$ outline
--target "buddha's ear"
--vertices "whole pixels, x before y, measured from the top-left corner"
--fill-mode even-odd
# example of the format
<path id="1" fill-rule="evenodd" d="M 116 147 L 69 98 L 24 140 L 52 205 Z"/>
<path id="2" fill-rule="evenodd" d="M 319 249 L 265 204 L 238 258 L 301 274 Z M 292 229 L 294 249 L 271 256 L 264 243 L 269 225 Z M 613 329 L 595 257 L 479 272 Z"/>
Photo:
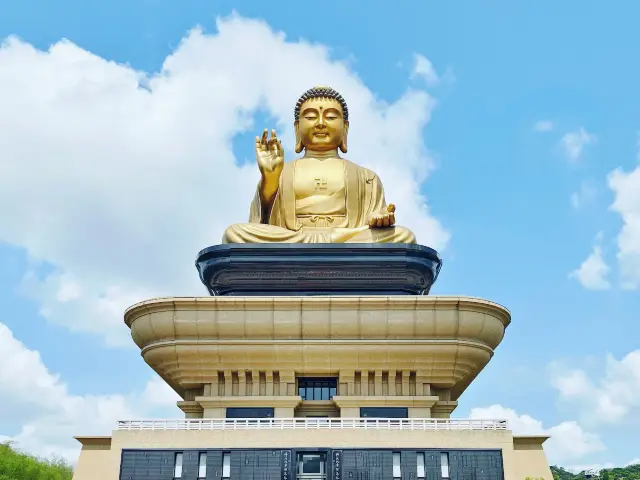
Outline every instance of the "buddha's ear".
<path id="1" fill-rule="evenodd" d="M 342 140 L 340 145 L 340 149 L 343 153 L 347 153 L 348 148 L 347 147 L 347 141 L 349 125 L 348 122 L 345 122 L 344 125 Z"/>
<path id="2" fill-rule="evenodd" d="M 294 121 L 295 141 L 295 152 L 297 153 L 301 153 L 304 148 L 301 137 L 299 129 L 299 123 L 297 120 L 295 123 Z"/>

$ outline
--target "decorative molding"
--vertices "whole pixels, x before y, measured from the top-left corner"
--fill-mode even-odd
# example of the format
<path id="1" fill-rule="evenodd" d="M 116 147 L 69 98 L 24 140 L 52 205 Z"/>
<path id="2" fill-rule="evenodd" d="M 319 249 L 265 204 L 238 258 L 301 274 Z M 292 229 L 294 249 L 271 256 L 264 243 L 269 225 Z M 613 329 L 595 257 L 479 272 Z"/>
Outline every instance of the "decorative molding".
<path id="1" fill-rule="evenodd" d="M 186 414 L 190 413 L 202 415 L 203 411 L 202 406 L 201 408 L 197 401 L 178 401 L 177 404 L 178 408 Z"/>
<path id="2" fill-rule="evenodd" d="M 449 415 L 456 409 L 458 405 L 458 401 L 448 401 L 438 400 L 436 404 L 431 407 L 431 411 L 432 415 L 437 414 L 444 414 Z"/>
<path id="3" fill-rule="evenodd" d="M 338 407 L 343 408 L 376 407 L 385 407 L 432 408 L 440 399 L 435 396 L 347 396 L 334 396 L 333 400 Z"/>
<path id="4" fill-rule="evenodd" d="M 210 397 L 198 396 L 195 400 L 201 408 L 217 408 L 240 407 L 262 407 L 285 408 L 296 408 L 302 401 L 301 396 L 240 396 L 218 397 Z"/>
<path id="5" fill-rule="evenodd" d="M 303 244 L 276 243 L 272 244 L 225 244 L 208 247 L 198 254 L 196 264 L 202 282 L 213 296 L 268 295 L 426 295 L 437 278 L 442 264 L 439 254 L 431 248 L 415 244 Z"/>
<path id="6" fill-rule="evenodd" d="M 84 446 L 99 447 L 110 447 L 112 443 L 112 436 L 75 436 L 74 439 L 75 439 Z"/>
<path id="7" fill-rule="evenodd" d="M 543 443 L 551 437 L 547 435 L 513 435 L 513 441 L 514 447 L 531 446 L 542 446 Z"/>
<path id="8" fill-rule="evenodd" d="M 456 347 L 464 346 L 482 350 L 493 356 L 493 349 L 480 341 L 452 339 L 435 339 L 414 340 L 404 339 L 397 340 L 393 339 L 374 339 L 370 340 L 362 339 L 353 340 L 349 339 L 313 339 L 295 340 L 275 339 L 237 340 L 193 339 L 158 341 L 143 348 L 141 354 L 146 355 L 149 351 L 159 347 L 174 346 L 193 346 L 193 347 L 210 345 L 223 346 L 271 346 L 275 348 L 285 348 L 289 346 L 328 346 L 332 345 L 353 346 L 369 345 L 378 348 L 386 346 L 452 346 Z M 387 351 L 380 354 L 387 355 Z"/>
<path id="9" fill-rule="evenodd" d="M 292 311 L 303 312 L 307 311 L 378 310 L 404 310 L 429 311 L 448 310 L 469 311 L 489 314 L 499 319 L 506 329 L 512 319 L 509 310 L 500 304 L 476 297 L 450 296 L 302 296 L 263 297 L 259 296 L 239 297 L 163 297 L 151 299 L 134 304 L 125 310 L 124 321 L 130 327 L 137 318 L 160 312 L 192 311 L 197 312 L 221 311 L 225 312 L 238 311 Z"/>

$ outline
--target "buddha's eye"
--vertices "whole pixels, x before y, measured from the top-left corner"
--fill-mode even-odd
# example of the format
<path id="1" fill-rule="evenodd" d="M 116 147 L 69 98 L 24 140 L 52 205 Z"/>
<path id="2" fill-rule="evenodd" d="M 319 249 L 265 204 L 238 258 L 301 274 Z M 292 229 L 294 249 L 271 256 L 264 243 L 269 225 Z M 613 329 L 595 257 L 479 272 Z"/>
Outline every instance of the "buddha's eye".
<path id="1" fill-rule="evenodd" d="M 309 115 L 305 116 L 305 120 L 306 119 L 311 121 L 316 119 L 317 117 L 314 115 Z"/>

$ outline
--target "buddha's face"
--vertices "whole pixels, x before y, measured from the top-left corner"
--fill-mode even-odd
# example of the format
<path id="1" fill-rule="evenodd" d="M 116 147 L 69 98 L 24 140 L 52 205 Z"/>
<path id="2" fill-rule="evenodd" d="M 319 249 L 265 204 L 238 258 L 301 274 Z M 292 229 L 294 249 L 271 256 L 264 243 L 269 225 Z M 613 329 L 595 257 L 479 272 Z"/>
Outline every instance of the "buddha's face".
<path id="1" fill-rule="evenodd" d="M 320 151 L 334 150 L 342 146 L 346 146 L 346 139 L 348 123 L 344 121 L 342 106 L 337 100 L 330 98 L 314 98 L 306 101 L 301 105 L 299 119 L 295 126 L 297 139 L 304 148 Z"/>

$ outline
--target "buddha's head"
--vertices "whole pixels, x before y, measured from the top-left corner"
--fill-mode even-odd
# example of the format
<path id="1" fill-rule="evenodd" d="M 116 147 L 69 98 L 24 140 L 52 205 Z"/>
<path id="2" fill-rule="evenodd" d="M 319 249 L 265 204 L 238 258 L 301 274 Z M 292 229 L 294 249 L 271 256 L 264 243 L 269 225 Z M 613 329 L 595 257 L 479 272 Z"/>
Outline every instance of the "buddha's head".
<path id="1" fill-rule="evenodd" d="M 339 148 L 343 153 L 347 153 L 348 115 L 348 109 L 344 98 L 332 88 L 324 86 L 318 86 L 305 91 L 296 104 L 294 114 L 294 126 L 296 138 L 295 152 L 299 153 L 304 149 L 323 151 L 333 150 Z"/>

